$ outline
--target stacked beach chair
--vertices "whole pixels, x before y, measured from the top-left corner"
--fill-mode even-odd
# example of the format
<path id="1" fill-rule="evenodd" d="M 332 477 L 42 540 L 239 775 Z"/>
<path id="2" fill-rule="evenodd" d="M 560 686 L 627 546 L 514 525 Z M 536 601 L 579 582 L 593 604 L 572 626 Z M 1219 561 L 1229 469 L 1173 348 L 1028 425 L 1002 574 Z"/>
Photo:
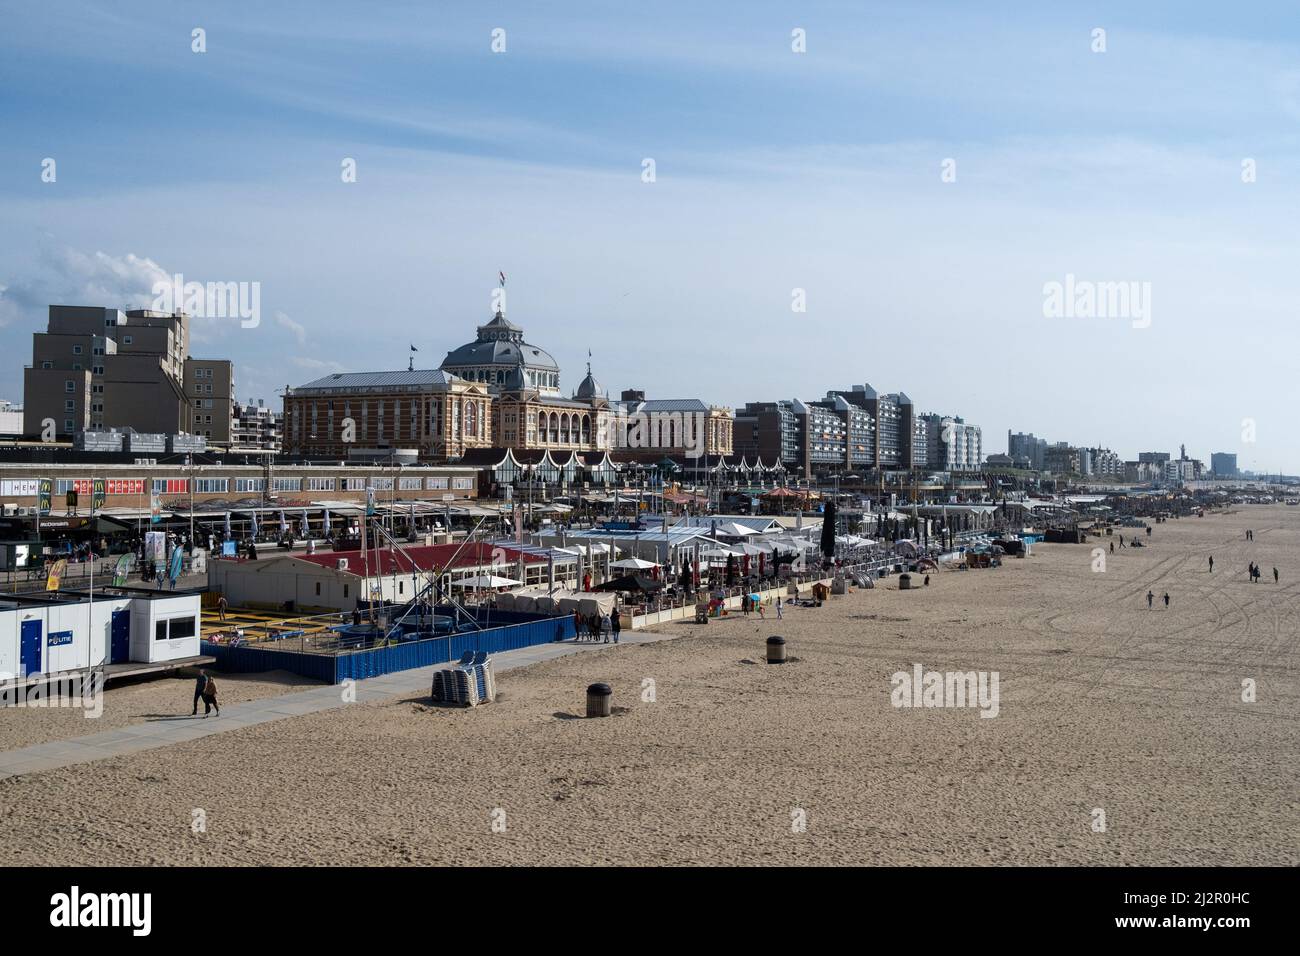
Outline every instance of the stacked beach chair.
<path id="1" fill-rule="evenodd" d="M 466 652 L 454 667 L 434 672 L 431 695 L 434 701 L 469 706 L 494 701 L 496 693 L 495 678 L 486 652 Z"/>

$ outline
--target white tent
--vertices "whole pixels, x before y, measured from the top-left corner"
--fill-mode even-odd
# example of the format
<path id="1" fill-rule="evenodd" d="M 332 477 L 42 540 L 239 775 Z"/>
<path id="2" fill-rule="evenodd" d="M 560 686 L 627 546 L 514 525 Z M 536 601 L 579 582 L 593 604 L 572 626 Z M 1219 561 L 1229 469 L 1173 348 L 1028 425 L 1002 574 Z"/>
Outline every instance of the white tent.
<path id="1" fill-rule="evenodd" d="M 616 569 L 639 570 L 646 570 L 661 566 L 660 564 L 636 557 L 631 557 L 612 562 L 610 567 Z"/>
<path id="2" fill-rule="evenodd" d="M 465 579 L 453 581 L 451 586 L 462 588 L 481 588 L 490 589 L 506 587 L 515 587 L 524 583 L 518 580 L 491 574 L 478 575 Z"/>
<path id="3" fill-rule="evenodd" d="M 732 521 L 719 524 L 716 529 L 716 534 L 728 537 L 745 537 L 761 533 L 756 530 L 736 522 Z"/>

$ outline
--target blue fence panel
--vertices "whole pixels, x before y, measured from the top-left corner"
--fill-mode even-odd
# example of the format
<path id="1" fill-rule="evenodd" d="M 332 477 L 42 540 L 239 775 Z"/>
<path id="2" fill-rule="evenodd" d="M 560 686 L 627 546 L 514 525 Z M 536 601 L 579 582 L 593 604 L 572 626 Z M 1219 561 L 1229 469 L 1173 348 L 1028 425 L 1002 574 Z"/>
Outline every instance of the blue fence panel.
<path id="1" fill-rule="evenodd" d="M 280 669 L 329 683 L 339 683 L 347 679 L 356 680 L 458 660 L 466 652 L 480 651 L 495 653 L 570 639 L 575 636 L 574 619 L 569 615 L 551 617 L 523 612 L 494 611 L 490 612 L 492 623 L 500 624 L 505 615 L 522 618 L 521 622 L 443 637 L 333 655 L 238 647 L 202 642 L 202 652 L 217 657 L 217 669 L 240 673 L 248 673 Z"/>
<path id="2" fill-rule="evenodd" d="M 234 673 L 254 673 L 275 670 L 284 670 L 306 677 L 329 683 L 336 683 L 335 664 L 334 658 L 328 655 L 308 654 L 290 651 L 262 650 L 244 647 L 235 647 L 203 641 L 201 645 L 201 654 L 215 656 L 217 669 Z"/>

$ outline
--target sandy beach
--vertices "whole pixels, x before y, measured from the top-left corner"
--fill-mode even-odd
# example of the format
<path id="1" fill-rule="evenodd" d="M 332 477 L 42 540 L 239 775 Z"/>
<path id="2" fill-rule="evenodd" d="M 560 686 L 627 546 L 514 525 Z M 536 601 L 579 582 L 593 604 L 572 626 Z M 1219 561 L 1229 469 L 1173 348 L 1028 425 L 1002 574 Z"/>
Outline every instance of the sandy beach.
<path id="1" fill-rule="evenodd" d="M 14 749 L 57 740 L 66 740 L 147 722 L 190 719 L 195 681 L 193 677 L 164 677 L 155 679 L 110 683 L 103 694 L 103 706 L 98 716 L 87 717 L 87 709 L 40 707 L 0 708 L 0 750 Z M 277 671 L 254 674 L 225 674 L 211 671 L 217 684 L 221 706 L 279 695 L 320 684 L 289 672 Z M 204 707 L 200 703 L 198 710 L 201 719 Z"/>
<path id="2" fill-rule="evenodd" d="M 1278 505 L 1155 524 L 1148 548 L 1105 552 L 1106 571 L 1093 571 L 1093 544 L 1036 546 L 1034 556 L 992 570 L 936 573 L 929 588 L 899 592 L 896 577 L 815 608 L 711 623 L 664 625 L 676 640 L 595 650 L 501 675 L 499 701 L 470 711 L 439 708 L 420 698 L 388 700 L 260 725 L 132 756 L 0 780 L 0 849 L 10 864 L 576 864 L 1013 864 L 1300 864 L 1300 677 L 1296 669 L 1300 598 L 1300 509 Z M 893 707 L 891 674 L 927 670 L 998 673 L 997 717 L 981 718 L 979 707 Z M 614 687 L 615 717 L 583 720 L 585 686 L 599 679 Z M 142 709 L 161 708 L 162 693 L 175 712 L 176 681 L 133 687 Z M 784 635 L 793 661 L 781 667 L 763 664 L 765 637 Z M 10 748 L 46 738 L 22 739 L 6 717 L 0 742 Z M 1250 584 L 1245 567 L 1253 559 L 1265 569 L 1262 583 Z M 206 812 L 206 833 L 190 830 L 195 808 Z M 1244 680 L 1255 682 L 1256 700 L 1242 701 Z"/>

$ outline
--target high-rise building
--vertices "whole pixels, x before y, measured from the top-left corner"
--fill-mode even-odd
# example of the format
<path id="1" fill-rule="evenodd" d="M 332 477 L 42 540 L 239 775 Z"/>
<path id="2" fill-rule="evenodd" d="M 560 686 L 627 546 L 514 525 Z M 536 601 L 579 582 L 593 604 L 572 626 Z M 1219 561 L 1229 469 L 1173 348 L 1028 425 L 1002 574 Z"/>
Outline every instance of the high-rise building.
<path id="1" fill-rule="evenodd" d="M 1018 466 L 1040 471 L 1045 470 L 1045 459 L 1047 447 L 1047 443 L 1045 439 L 1038 438 L 1031 433 L 1013 433 L 1008 430 L 1008 455 Z"/>
<path id="2" fill-rule="evenodd" d="M 782 400 L 771 402 L 750 402 L 736 409 L 733 426 L 733 452 L 751 460 L 758 458 L 769 464 L 781 463 L 789 470 L 794 471 L 802 461 L 802 439 L 800 419 L 796 415 L 793 400 Z"/>
<path id="3" fill-rule="evenodd" d="M 917 417 L 918 422 L 924 422 L 925 457 L 923 467 L 937 471 L 960 472 L 979 470 L 983 461 L 982 446 L 982 431 L 979 427 L 965 423 L 962 418 L 955 416 L 944 416 L 932 413 Z"/>
<path id="4" fill-rule="evenodd" d="M 213 360 L 188 358 L 184 365 L 184 386 L 186 399 L 189 406 L 189 420 L 184 430 L 205 437 L 210 445 L 223 445 L 239 444 L 234 435 L 233 421 L 236 404 L 234 396 L 234 367 L 230 360 L 221 359 Z"/>
<path id="5" fill-rule="evenodd" d="M 1216 478 L 1232 478 L 1239 477 L 1237 455 L 1233 453 L 1211 453 L 1211 470 Z"/>
<path id="6" fill-rule="evenodd" d="M 63 439 L 89 429 L 131 428 L 137 431 L 172 434 L 193 430 L 193 405 L 186 388 L 186 363 L 188 359 L 188 315 L 147 310 L 122 311 L 110 308 L 50 305 L 47 330 L 33 334 L 33 362 L 24 372 L 24 431 L 32 436 L 43 433 L 46 421 L 52 421 L 54 434 Z"/>
<path id="7" fill-rule="evenodd" d="M 850 390 L 832 390 L 827 398 L 837 396 L 869 412 L 874 428 L 874 469 L 879 470 L 906 470 L 913 467 L 914 409 L 911 399 L 903 392 L 881 394 L 868 384 L 852 386 Z"/>

